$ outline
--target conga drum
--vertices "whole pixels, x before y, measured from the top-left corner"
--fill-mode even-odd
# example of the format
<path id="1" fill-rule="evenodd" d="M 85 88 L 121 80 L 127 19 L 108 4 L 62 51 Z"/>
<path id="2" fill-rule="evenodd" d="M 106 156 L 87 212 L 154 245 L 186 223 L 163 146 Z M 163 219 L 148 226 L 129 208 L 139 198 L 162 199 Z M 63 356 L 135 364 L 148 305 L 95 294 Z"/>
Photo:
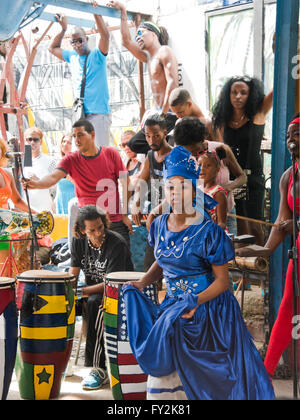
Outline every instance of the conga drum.
<path id="1" fill-rule="evenodd" d="M 142 272 L 116 272 L 105 275 L 105 285 L 104 308 L 103 318 L 104 332 L 104 342 L 106 358 L 112 393 L 115 400 L 146 400 L 147 375 L 142 371 L 133 354 L 130 346 L 127 329 L 127 324 L 122 286 L 126 281 L 137 281 L 146 273 Z M 142 290 L 153 302 L 157 303 L 157 295 L 155 285 L 151 285 Z"/>
<path id="2" fill-rule="evenodd" d="M 59 397 L 61 382 L 71 354 L 75 325 L 75 299 L 71 282 L 76 278 L 68 273 L 43 270 L 29 270 L 17 276 L 17 306 L 20 311 L 20 329 L 16 365 L 16 373 L 19 385 L 20 396 L 24 399 L 35 400 L 47 400 Z"/>
<path id="3" fill-rule="evenodd" d="M 15 300 L 15 280 L 10 278 L 1 277 L 0 280 L 0 396 L 2 400 L 6 400 L 15 364 L 17 344 L 17 319 L 17 310 Z"/>

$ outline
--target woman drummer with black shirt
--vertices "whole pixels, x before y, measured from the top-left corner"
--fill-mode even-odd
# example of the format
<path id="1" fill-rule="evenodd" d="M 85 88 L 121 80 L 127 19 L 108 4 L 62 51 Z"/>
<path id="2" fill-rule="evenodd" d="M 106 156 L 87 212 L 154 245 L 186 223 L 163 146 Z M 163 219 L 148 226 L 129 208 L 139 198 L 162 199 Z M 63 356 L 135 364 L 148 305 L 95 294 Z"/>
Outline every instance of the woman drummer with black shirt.
<path id="1" fill-rule="evenodd" d="M 75 237 L 73 238 L 71 250 L 71 263 L 69 272 L 78 278 L 81 269 L 85 275 L 86 287 L 79 289 L 77 293 L 78 297 L 87 297 L 86 313 L 87 321 L 87 331 L 85 355 L 85 366 L 89 366 L 93 367 L 88 377 L 84 379 L 82 385 L 84 389 L 98 389 L 108 381 L 105 365 L 105 360 L 103 334 L 103 313 L 101 303 L 102 303 L 104 288 L 104 276 L 109 273 L 119 271 L 133 271 L 129 249 L 126 242 L 120 234 L 109 230 L 109 218 L 105 212 L 93 205 L 90 205 L 80 208 L 78 217 L 75 224 L 74 229 Z"/>

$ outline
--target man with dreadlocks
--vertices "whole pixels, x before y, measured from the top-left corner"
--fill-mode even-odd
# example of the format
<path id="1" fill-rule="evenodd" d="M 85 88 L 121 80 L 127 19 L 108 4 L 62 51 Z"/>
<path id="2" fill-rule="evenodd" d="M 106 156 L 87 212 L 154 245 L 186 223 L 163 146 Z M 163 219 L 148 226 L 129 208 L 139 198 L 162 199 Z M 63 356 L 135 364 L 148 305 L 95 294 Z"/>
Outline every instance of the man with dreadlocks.
<path id="1" fill-rule="evenodd" d="M 178 67 L 176 58 L 173 51 L 168 45 L 169 36 L 165 28 L 158 26 L 151 22 L 143 22 L 139 27 L 137 31 L 135 40 L 132 41 L 127 20 L 127 14 L 125 6 L 121 3 L 117 1 L 109 1 L 108 6 L 120 10 L 121 14 L 121 32 L 123 45 L 140 61 L 148 63 L 148 67 L 154 104 L 152 109 L 147 111 L 144 116 L 141 125 L 143 127 L 145 121 L 150 115 L 159 113 L 165 118 L 168 132 L 173 129 L 177 118 L 169 109 L 169 98 L 170 94 L 174 88 L 178 87 Z M 144 130 L 142 129 L 129 141 L 129 146 L 134 152 L 147 154 L 149 147 L 145 138 Z"/>

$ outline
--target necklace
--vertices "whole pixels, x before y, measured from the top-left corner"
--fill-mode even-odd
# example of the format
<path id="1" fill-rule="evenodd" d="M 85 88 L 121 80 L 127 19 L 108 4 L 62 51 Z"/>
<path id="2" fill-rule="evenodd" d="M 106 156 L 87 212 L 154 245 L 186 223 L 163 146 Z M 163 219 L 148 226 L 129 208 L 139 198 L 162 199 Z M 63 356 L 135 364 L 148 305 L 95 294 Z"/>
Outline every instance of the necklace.
<path id="1" fill-rule="evenodd" d="M 96 247 L 93 245 L 92 244 L 90 240 L 88 238 L 88 244 L 90 248 L 96 251 L 101 252 L 101 248 L 106 238 L 106 236 L 104 235 L 100 244 L 98 247 Z"/>
<path id="2" fill-rule="evenodd" d="M 237 121 L 232 120 L 232 123 L 237 126 L 238 125 L 244 120 L 245 116 L 245 114 L 243 114 L 241 118 Z"/>

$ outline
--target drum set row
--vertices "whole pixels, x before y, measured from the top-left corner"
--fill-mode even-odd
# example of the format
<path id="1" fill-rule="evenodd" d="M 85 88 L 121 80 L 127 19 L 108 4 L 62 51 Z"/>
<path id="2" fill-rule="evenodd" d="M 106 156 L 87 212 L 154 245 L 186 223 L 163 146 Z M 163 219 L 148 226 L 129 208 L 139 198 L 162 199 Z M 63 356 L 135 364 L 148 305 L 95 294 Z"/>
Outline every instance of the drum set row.
<path id="1" fill-rule="evenodd" d="M 62 273 L 43 270 L 30 270 L 17 275 L 16 279 L 6 278 L 0 278 L 0 399 L 6 400 L 14 368 L 18 382 L 21 399 L 36 400 L 58 399 L 62 382 L 71 354 L 75 329 L 75 309 L 76 297 L 74 291 L 74 276 L 68 273 Z M 129 399 L 146 399 L 146 388 L 147 376 L 142 372 L 133 355 L 129 343 L 127 331 L 127 323 L 122 293 L 122 286 L 126 281 L 139 279 L 143 273 L 133 272 L 122 272 L 108 274 L 105 281 L 104 312 L 103 316 L 105 349 L 107 365 L 113 398 L 117 400 Z M 158 302 L 154 285 L 143 290 L 151 300 Z"/>

